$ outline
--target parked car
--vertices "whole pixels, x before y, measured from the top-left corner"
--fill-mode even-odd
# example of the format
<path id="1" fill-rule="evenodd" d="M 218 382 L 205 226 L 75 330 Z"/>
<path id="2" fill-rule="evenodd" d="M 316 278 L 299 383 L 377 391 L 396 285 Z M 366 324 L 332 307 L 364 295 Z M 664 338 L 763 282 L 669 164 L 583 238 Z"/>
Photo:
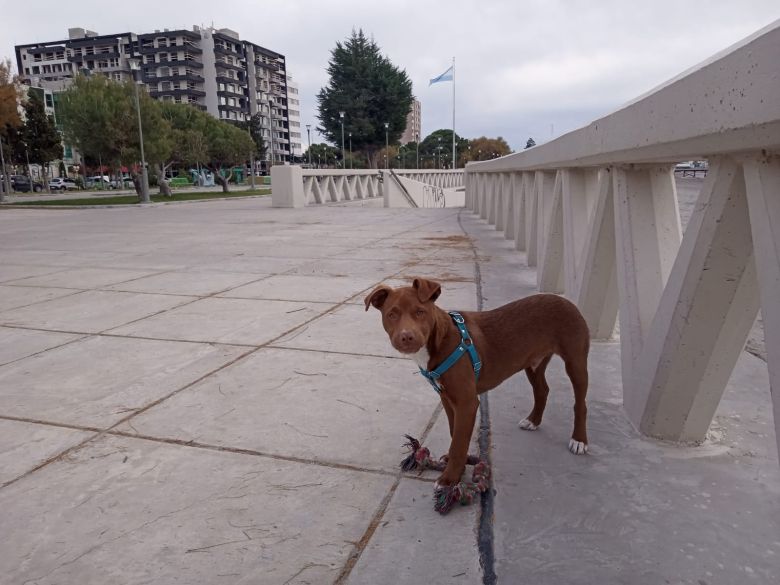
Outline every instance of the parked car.
<path id="1" fill-rule="evenodd" d="M 98 175 L 96 176 L 87 177 L 86 182 L 86 188 L 98 188 L 113 189 L 117 188 L 117 183 L 115 180 L 111 180 L 107 175 L 103 175 L 101 182 L 101 176 Z"/>
<path id="2" fill-rule="evenodd" d="M 24 175 L 10 175 L 9 177 L 12 189 L 18 192 L 31 192 L 29 191 L 39 192 L 43 191 L 43 185 L 40 183 L 35 181 L 31 181 L 30 178 Z"/>
<path id="3" fill-rule="evenodd" d="M 49 186 L 50 190 L 55 191 L 59 191 L 74 190 L 78 189 L 78 186 L 74 180 L 70 178 L 64 177 L 66 178 L 56 178 L 49 181 Z"/>

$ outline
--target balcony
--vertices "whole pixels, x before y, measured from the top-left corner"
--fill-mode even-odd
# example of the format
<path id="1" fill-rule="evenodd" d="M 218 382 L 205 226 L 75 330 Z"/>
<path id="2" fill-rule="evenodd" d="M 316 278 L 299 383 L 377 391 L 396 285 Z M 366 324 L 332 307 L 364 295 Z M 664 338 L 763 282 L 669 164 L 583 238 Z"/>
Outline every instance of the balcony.
<path id="1" fill-rule="evenodd" d="M 168 95 L 175 96 L 187 96 L 206 97 L 206 92 L 199 89 L 186 89 L 176 88 L 174 89 L 168 89 L 164 90 L 150 89 L 149 93 L 150 97 L 157 98 Z"/>

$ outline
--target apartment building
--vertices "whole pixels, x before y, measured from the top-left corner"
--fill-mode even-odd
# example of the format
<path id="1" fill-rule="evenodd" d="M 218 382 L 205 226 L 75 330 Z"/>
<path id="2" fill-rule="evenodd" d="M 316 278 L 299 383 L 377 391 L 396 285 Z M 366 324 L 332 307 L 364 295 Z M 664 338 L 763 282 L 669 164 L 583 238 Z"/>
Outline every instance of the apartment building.
<path id="1" fill-rule="evenodd" d="M 288 74 L 287 79 L 288 107 L 289 123 L 289 129 L 291 152 L 294 158 L 299 159 L 303 156 L 302 139 L 300 111 L 299 86 Z"/>
<path id="2" fill-rule="evenodd" d="M 416 142 L 420 138 L 421 130 L 421 103 L 417 99 L 413 99 L 412 105 L 408 114 L 406 122 L 406 128 L 400 140 L 401 145 L 411 142 Z"/>
<path id="3" fill-rule="evenodd" d="M 16 46 L 17 65 L 21 76 L 28 85 L 59 91 L 65 89 L 76 74 L 101 73 L 117 81 L 133 79 L 132 62 L 140 66 L 140 80 L 154 99 L 191 104 L 222 120 L 245 121 L 260 113 L 263 133 L 275 162 L 288 162 L 295 153 L 291 136 L 287 76 L 285 56 L 240 38 L 234 30 L 194 27 L 190 30 L 157 30 L 152 33 L 137 34 L 131 32 L 103 35 L 81 28 L 71 28 L 66 40 Z M 300 134 L 300 120 L 294 132 Z"/>

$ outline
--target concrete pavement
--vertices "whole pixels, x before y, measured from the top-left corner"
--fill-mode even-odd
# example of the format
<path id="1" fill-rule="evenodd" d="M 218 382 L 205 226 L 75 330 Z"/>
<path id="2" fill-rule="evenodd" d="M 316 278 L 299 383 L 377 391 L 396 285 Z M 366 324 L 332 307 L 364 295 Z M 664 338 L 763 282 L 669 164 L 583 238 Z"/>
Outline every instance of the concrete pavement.
<path id="1" fill-rule="evenodd" d="M 414 365 L 391 350 L 376 311 L 363 312 L 362 297 L 379 282 L 398 284 L 417 273 L 442 281 L 444 308 L 475 309 L 481 289 L 485 309 L 533 291 L 535 277 L 500 234 L 468 212 L 449 209 L 381 209 L 381 202 L 288 210 L 272 209 L 268 198 L 142 208 L 59 210 L 0 209 L 0 525 L 0 583 L 231 583 L 295 583 L 410 584 L 481 583 L 478 506 L 458 508 L 444 518 L 432 511 L 432 475 L 398 474 L 403 432 L 421 436 L 436 455 L 447 450 L 446 419 Z M 638 437 L 622 415 L 617 343 L 598 343 L 592 348 L 590 408 L 591 456 L 577 458 L 565 449 L 571 422 L 571 393 L 559 363 L 550 367 L 551 401 L 541 430 L 530 434 L 515 427 L 533 400 L 525 378 L 517 376 L 489 395 L 496 494 L 482 553 L 494 549 L 499 583 L 770 583 L 780 578 L 780 476 L 774 442 L 765 363 L 745 353 L 703 447 L 667 446 Z"/>

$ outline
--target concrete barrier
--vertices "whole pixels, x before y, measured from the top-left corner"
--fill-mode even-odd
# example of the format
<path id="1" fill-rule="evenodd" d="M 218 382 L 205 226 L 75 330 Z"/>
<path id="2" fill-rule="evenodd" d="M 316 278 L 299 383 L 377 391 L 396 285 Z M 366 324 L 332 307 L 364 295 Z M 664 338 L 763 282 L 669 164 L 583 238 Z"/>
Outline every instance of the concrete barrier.
<path id="1" fill-rule="evenodd" d="M 780 219 L 780 29 L 779 20 L 745 40 L 607 116 L 551 142 L 495 160 L 466 165 L 466 206 L 504 233 L 525 256 L 528 266 L 537 266 L 538 290 L 564 294 L 580 307 L 595 339 L 611 337 L 619 313 L 624 407 L 632 423 L 644 434 L 671 440 L 702 442 L 760 307 L 763 315 L 776 433 L 780 450 Z M 709 159 L 709 170 L 685 234 L 681 230 L 674 175 L 676 162 Z"/>

